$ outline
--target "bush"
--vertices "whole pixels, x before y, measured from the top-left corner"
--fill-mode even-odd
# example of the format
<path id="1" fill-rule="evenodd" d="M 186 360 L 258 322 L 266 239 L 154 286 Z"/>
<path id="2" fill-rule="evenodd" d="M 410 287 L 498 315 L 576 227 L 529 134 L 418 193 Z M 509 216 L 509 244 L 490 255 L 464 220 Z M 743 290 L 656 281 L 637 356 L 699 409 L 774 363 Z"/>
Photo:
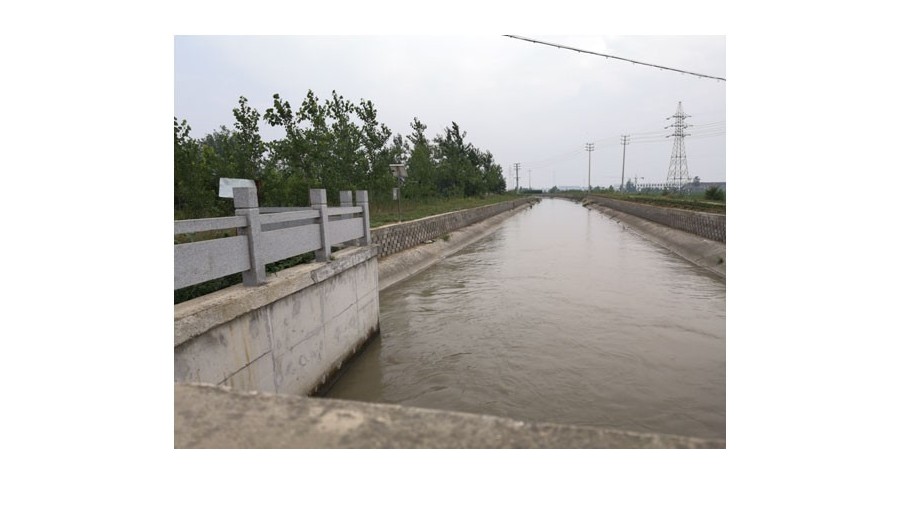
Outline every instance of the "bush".
<path id="1" fill-rule="evenodd" d="M 725 193 L 717 186 L 712 186 L 706 190 L 705 195 L 706 200 L 718 201 L 725 201 Z"/>

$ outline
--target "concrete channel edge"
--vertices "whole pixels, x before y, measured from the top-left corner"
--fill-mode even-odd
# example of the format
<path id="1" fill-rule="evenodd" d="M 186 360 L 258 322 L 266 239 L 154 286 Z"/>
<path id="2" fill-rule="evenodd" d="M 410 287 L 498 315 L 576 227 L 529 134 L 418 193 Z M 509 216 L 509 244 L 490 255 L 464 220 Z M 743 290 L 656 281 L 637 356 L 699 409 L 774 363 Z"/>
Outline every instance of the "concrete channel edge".
<path id="1" fill-rule="evenodd" d="M 509 448 L 532 449 L 639 449 L 646 448 L 725 449 L 725 440 L 712 440 L 673 435 L 649 434 L 600 428 L 520 421 L 492 416 L 375 403 L 251 392 L 239 392 L 218 386 L 199 384 L 176 384 L 174 388 L 175 403 L 174 448 L 310 448 L 323 449 L 341 448 L 450 449 L 494 449 Z"/>

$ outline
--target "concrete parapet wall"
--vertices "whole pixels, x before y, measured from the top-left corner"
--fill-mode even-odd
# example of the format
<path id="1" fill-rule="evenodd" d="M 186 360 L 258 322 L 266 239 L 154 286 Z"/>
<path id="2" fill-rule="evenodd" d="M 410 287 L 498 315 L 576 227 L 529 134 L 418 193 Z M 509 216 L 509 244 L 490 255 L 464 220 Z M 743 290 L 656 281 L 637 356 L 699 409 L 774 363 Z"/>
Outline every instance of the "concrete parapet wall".
<path id="1" fill-rule="evenodd" d="M 366 246 L 351 248 L 335 253 L 332 262 L 302 265 L 271 275 L 265 285 L 253 287 L 235 286 L 175 306 L 175 382 L 199 382 L 225 386 L 244 391 L 258 391 L 303 395 L 312 393 L 350 356 L 369 338 L 379 331 L 377 247 Z"/>
<path id="2" fill-rule="evenodd" d="M 535 202 L 537 198 L 523 198 L 516 200 L 438 215 L 398 224 L 382 226 L 371 230 L 372 242 L 380 245 L 379 257 L 384 257 L 413 247 L 429 241 L 438 239 L 450 232 L 473 224 L 501 213 Z"/>
<path id="3" fill-rule="evenodd" d="M 723 243 L 726 243 L 726 219 L 725 215 L 698 212 L 636 203 L 596 196 L 589 196 L 584 200 L 612 209 L 629 214 L 673 228 L 694 234 L 705 238 Z"/>
<path id="4" fill-rule="evenodd" d="M 401 406 L 330 399 L 234 392 L 207 385 L 181 385 L 175 384 L 175 448 L 548 448 L 569 449 L 592 448 L 725 448 L 725 441 L 693 438 L 683 436 L 632 432 L 613 429 L 520 421 L 490 416 Z"/>

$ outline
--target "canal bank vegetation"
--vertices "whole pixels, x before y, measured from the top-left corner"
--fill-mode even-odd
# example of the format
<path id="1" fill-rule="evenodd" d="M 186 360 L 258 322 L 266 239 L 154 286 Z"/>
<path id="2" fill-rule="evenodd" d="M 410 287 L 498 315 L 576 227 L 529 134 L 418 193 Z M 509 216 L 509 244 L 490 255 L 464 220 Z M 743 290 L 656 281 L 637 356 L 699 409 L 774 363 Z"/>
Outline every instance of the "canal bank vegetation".
<path id="1" fill-rule="evenodd" d="M 597 189 L 591 192 L 581 191 L 549 192 L 557 196 L 565 197 L 580 200 L 592 195 L 601 197 L 664 207 L 681 209 L 719 214 L 726 214 L 725 194 L 717 187 L 713 187 L 702 194 L 682 194 L 674 192 L 660 191 L 635 193 L 619 192 L 609 188 L 603 189 Z"/>
<path id="2" fill-rule="evenodd" d="M 247 98 L 239 97 L 237 107 L 231 109 L 235 122 L 200 138 L 194 138 L 187 120 L 174 118 L 174 216 L 175 220 L 233 216 L 233 201 L 217 197 L 219 178 L 251 179 L 256 182 L 260 207 L 309 207 L 309 188 L 325 188 L 330 205 L 339 205 L 339 190 L 369 190 L 372 227 L 516 199 L 517 195 L 507 193 L 501 167 L 489 151 L 475 146 L 466 140 L 466 134 L 455 121 L 431 139 L 426 133 L 427 126 L 416 117 L 410 124 L 411 134 L 404 136 L 394 133 L 378 120 L 376 108 L 370 100 L 353 103 L 335 92 L 323 102 L 310 90 L 297 108 L 277 94 L 273 95 L 272 106 L 261 112 L 249 106 Z M 175 304 L 241 283 L 241 275 L 237 274 L 175 291 Z M 266 270 L 270 273 L 312 261 L 315 255 L 305 254 L 267 265 Z M 232 230 L 175 236 L 175 244 L 235 235 Z M 401 201 L 393 200 L 393 189 L 399 185 L 389 167 L 396 163 L 407 164 L 408 176 L 400 185 Z M 278 132 L 273 140 L 264 140 L 260 132 L 261 126 Z"/>
<path id="3" fill-rule="evenodd" d="M 175 220 L 227 216 L 233 214 L 232 201 L 217 197 L 219 177 L 249 179 L 256 181 L 260 206 L 280 207 L 308 207 L 309 188 L 326 188 L 329 203 L 338 204 L 340 190 L 368 190 L 372 208 L 388 208 L 393 201 L 393 189 L 399 185 L 390 168 L 390 164 L 407 164 L 408 176 L 401 185 L 403 202 L 412 211 L 421 202 L 423 210 L 442 200 L 455 201 L 503 194 L 506 189 L 501 167 L 489 151 L 475 146 L 466 140 L 466 134 L 455 121 L 431 139 L 426 133 L 427 126 L 417 118 L 412 118 L 410 135 L 395 134 L 378 120 L 376 108 L 371 101 L 352 102 L 334 92 L 323 102 L 310 90 L 297 108 L 275 93 L 271 107 L 261 112 L 249 106 L 246 98 L 241 96 L 232 112 L 235 120 L 231 128 L 225 126 L 199 139 L 191 137 L 188 120 L 174 118 L 174 210 Z M 262 126 L 279 133 L 273 140 L 264 140 L 260 132 Z M 445 204 L 442 209 L 451 210 L 456 204 Z"/>
<path id="4" fill-rule="evenodd" d="M 523 197 L 513 192 L 508 192 L 503 194 L 491 195 L 483 195 L 475 197 L 421 197 L 408 201 L 404 195 L 400 202 L 380 202 L 370 205 L 370 221 L 372 228 L 400 221 L 409 221 L 435 215 L 514 200 Z"/>

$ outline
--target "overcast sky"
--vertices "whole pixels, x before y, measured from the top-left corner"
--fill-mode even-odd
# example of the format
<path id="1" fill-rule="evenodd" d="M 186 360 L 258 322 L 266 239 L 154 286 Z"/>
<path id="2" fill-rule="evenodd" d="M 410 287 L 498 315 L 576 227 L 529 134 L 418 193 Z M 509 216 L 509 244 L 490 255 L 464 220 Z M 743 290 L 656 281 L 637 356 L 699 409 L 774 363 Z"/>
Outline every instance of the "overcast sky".
<path id="1" fill-rule="evenodd" d="M 408 135 L 413 116 L 426 123 L 430 139 L 455 121 L 475 146 L 492 152 L 509 177 L 513 163 L 521 162 L 520 185 L 547 188 L 553 185 L 586 186 L 589 160 L 584 143 L 597 144 L 591 156 L 591 184 L 619 186 L 622 175 L 622 133 L 635 135 L 625 154 L 625 179 L 638 177 L 642 183 L 665 183 L 674 138 L 664 138 L 679 100 L 690 117 L 685 142 L 690 175 L 705 181 L 725 181 L 725 82 L 697 77 L 499 36 L 176 36 L 175 41 L 175 116 L 188 122 L 196 139 L 224 125 L 233 128 L 232 110 L 242 95 L 261 113 L 272 104 L 272 95 L 278 93 L 296 109 L 310 89 L 323 101 L 335 90 L 350 101 L 371 100 L 378 110 L 378 118 L 396 134 Z M 603 37 L 516 34 L 525 37 L 726 79 L 725 36 Z M 280 131 L 262 125 L 264 138 L 280 137 Z"/>

